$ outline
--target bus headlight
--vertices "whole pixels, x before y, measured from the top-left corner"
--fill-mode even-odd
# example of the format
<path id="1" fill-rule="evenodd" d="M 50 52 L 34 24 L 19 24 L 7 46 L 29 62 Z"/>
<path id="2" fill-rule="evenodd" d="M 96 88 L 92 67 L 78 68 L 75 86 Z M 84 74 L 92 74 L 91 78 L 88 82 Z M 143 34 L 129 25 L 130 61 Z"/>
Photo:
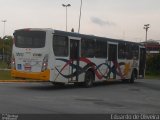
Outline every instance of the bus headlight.
<path id="1" fill-rule="evenodd" d="M 48 66 L 48 55 L 45 55 L 45 56 L 42 63 L 42 72 L 46 70 Z"/>

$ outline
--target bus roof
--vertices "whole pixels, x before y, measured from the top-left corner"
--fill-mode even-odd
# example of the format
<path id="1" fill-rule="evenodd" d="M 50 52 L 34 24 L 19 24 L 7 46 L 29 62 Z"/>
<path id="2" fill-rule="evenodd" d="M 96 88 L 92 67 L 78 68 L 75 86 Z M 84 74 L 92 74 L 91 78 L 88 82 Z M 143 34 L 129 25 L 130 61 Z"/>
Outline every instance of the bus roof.
<path id="1" fill-rule="evenodd" d="M 81 34 L 72 32 L 68 32 L 59 30 L 54 30 L 54 32 L 57 36 L 58 35 L 70 36 L 83 38 L 90 39 L 99 39 L 103 40 L 107 41 L 105 40 L 112 42 L 118 42 L 119 43 L 121 42 L 132 43 L 130 44 L 134 43 L 132 44 L 142 45 L 142 44 L 130 41 L 128 41 L 120 39 L 116 39 L 104 37 L 102 37 L 91 35 Z"/>
<path id="2" fill-rule="evenodd" d="M 17 31 L 50 31 L 57 35 L 70 36 L 83 38 L 90 39 L 95 39 L 93 40 L 98 39 L 100 39 L 105 41 L 116 42 L 121 43 L 122 42 L 134 44 L 140 45 L 144 46 L 140 43 L 132 42 L 133 41 L 128 41 L 120 39 L 116 39 L 104 37 L 102 37 L 91 35 L 81 34 L 74 32 L 68 32 L 60 30 L 56 30 L 51 28 L 26 28 L 22 29 L 18 29 L 14 31 L 16 32 Z"/>

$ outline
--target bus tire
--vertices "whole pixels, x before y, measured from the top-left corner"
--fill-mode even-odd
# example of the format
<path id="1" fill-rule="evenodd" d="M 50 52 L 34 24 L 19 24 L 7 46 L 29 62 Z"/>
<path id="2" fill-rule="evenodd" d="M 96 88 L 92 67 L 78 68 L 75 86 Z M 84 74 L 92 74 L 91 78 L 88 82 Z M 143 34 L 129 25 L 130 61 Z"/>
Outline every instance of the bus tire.
<path id="1" fill-rule="evenodd" d="M 129 82 L 132 83 L 134 83 L 135 79 L 136 79 L 135 72 L 133 71 Z"/>
<path id="2" fill-rule="evenodd" d="M 52 82 L 53 85 L 57 87 L 64 87 L 66 85 L 64 83 L 56 82 Z"/>
<path id="3" fill-rule="evenodd" d="M 92 72 L 91 71 L 87 71 L 85 75 L 85 77 L 84 84 L 86 88 L 89 88 L 93 86 L 94 76 Z"/>
<path id="4" fill-rule="evenodd" d="M 121 79 L 122 83 L 129 83 L 130 80 L 128 79 L 122 79 L 122 81 Z"/>

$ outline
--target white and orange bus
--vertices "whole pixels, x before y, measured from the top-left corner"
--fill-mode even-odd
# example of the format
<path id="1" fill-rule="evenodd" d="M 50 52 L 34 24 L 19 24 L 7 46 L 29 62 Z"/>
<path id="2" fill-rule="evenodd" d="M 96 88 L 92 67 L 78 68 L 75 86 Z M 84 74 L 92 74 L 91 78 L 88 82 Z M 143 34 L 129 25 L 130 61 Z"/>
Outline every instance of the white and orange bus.
<path id="1" fill-rule="evenodd" d="M 12 77 L 17 78 L 31 79 L 43 81 L 49 81 L 53 83 L 81 83 L 83 82 L 86 87 L 92 87 L 93 83 L 98 81 L 117 80 L 125 80 L 133 83 L 135 79 L 140 77 L 144 77 L 145 73 L 146 50 L 144 46 L 138 43 L 121 40 L 81 34 L 50 29 L 41 29 L 31 28 L 29 29 L 19 29 L 14 32 L 14 37 L 15 41 L 13 46 L 12 61 L 12 72 L 11 70 Z"/>

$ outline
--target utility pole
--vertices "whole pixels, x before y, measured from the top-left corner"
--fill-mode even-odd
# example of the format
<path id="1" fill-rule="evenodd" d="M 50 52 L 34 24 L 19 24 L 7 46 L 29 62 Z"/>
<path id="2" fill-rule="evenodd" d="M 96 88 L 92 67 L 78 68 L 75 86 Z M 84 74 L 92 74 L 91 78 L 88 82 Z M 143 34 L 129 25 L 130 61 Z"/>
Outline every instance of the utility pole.
<path id="1" fill-rule="evenodd" d="M 80 33 L 81 21 L 82 8 L 82 0 L 81 1 L 80 9 L 79 22 L 78 33 Z"/>
<path id="2" fill-rule="evenodd" d="M 66 32 L 67 30 L 67 16 L 68 18 L 67 13 L 67 8 L 71 6 L 71 4 L 66 4 L 68 5 L 62 4 L 62 6 L 66 8 Z"/>

